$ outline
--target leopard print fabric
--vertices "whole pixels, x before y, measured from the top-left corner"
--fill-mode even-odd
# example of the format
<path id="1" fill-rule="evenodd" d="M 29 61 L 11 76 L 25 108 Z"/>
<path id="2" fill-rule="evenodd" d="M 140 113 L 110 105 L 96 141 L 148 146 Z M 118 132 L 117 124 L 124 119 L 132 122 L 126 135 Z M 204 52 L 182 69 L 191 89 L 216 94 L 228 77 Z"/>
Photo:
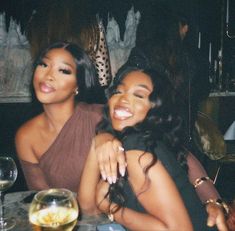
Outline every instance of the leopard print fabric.
<path id="1" fill-rule="evenodd" d="M 92 60 L 95 65 L 98 75 L 100 85 L 104 87 L 107 87 L 110 83 L 112 79 L 111 72 L 110 62 L 108 49 L 106 40 L 104 27 L 102 21 L 100 20 L 99 19 L 97 29 L 98 37 L 98 41 L 97 46 L 96 46 L 91 50 L 94 52 L 90 53 L 90 56 Z"/>

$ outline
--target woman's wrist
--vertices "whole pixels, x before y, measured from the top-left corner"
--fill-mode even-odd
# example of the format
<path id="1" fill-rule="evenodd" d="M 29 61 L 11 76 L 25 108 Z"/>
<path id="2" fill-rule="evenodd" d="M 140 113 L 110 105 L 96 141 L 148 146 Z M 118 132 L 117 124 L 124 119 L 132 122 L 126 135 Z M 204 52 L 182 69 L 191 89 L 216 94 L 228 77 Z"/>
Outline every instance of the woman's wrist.
<path id="1" fill-rule="evenodd" d="M 115 220 L 115 213 L 120 209 L 122 208 L 120 206 L 119 208 L 117 204 L 112 202 L 109 208 L 109 210 L 107 214 L 106 214 L 108 218 L 111 222 L 114 222 Z"/>
<path id="2" fill-rule="evenodd" d="M 110 136 L 112 135 L 108 133 L 100 133 L 96 135 L 95 138 L 95 146 L 96 148 L 100 146 L 109 141 L 112 141 L 113 137 L 114 136 Z"/>

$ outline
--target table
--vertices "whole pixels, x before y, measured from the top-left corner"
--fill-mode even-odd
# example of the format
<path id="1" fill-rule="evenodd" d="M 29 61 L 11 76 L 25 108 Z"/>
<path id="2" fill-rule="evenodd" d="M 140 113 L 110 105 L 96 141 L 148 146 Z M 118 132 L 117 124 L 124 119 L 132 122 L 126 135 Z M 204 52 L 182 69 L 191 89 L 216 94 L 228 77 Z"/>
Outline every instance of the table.
<path id="1" fill-rule="evenodd" d="M 5 214 L 8 215 L 16 220 L 16 226 L 11 230 L 14 231 L 32 231 L 32 229 L 29 223 L 28 218 L 28 211 L 30 203 L 25 203 L 24 200 L 26 197 L 34 193 L 34 191 L 21 191 L 23 192 L 18 192 L 6 194 L 5 196 L 5 200 L 4 204 L 6 209 L 5 210 Z M 78 226 L 74 229 L 77 231 L 95 231 L 98 224 L 107 224 L 111 222 L 108 219 L 105 215 L 101 215 L 103 216 L 96 217 L 92 217 L 84 216 L 78 221 Z"/>

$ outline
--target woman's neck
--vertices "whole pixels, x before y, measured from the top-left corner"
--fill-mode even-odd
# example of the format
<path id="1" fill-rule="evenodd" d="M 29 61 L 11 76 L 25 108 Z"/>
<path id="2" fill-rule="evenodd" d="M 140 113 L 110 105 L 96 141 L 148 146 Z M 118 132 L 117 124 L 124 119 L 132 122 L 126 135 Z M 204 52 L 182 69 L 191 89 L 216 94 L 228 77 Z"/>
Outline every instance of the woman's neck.
<path id="1" fill-rule="evenodd" d="M 43 114 L 44 120 L 45 118 L 45 123 L 49 130 L 53 130 L 59 132 L 64 125 L 72 115 L 74 113 L 75 107 L 75 103 L 70 103 L 72 104 L 65 104 L 67 105 L 61 104 L 55 104 L 51 105 L 47 104 L 48 105 L 43 105 L 44 110 Z"/>

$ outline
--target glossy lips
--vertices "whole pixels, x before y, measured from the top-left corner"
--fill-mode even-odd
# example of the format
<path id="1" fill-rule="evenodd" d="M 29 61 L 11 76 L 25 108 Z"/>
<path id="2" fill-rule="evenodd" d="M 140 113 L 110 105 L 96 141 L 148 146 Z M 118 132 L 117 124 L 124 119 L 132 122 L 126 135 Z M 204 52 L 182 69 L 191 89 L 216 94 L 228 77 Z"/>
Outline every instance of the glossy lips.
<path id="1" fill-rule="evenodd" d="M 40 91 L 44 93 L 50 93 L 56 90 L 49 84 L 44 82 L 39 84 L 40 88 Z"/>

